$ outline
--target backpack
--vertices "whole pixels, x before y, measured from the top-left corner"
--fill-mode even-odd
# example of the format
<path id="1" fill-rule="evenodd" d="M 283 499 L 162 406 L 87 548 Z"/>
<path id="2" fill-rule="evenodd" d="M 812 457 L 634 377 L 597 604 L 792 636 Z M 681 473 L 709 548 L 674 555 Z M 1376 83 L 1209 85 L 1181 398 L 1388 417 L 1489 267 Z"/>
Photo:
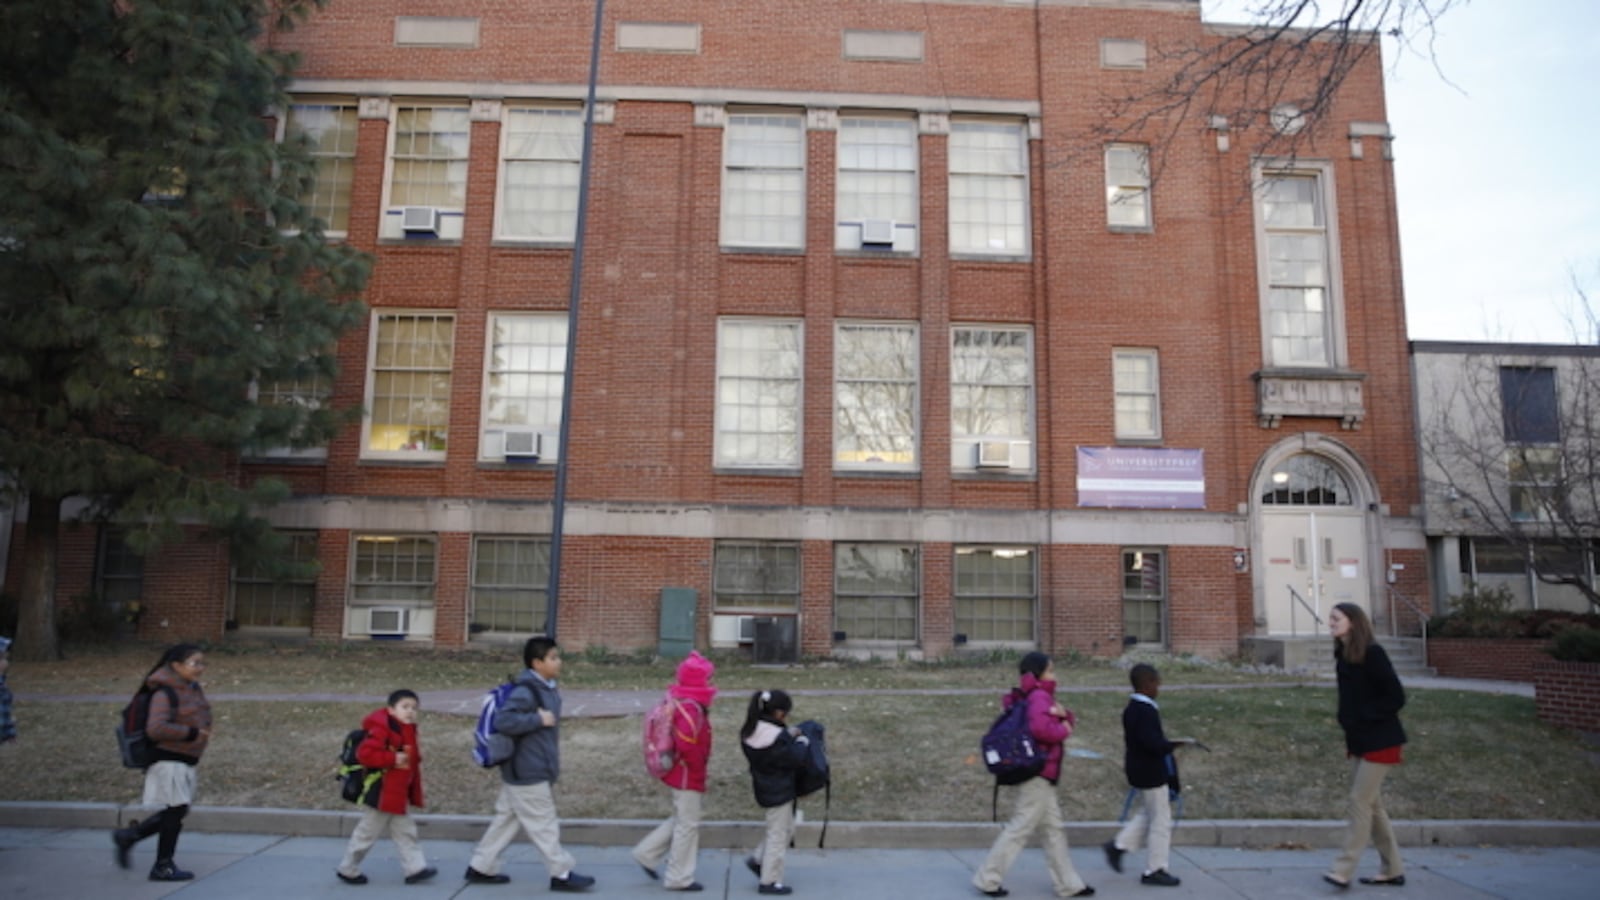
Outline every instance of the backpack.
<path id="1" fill-rule="evenodd" d="M 157 689 L 165 692 L 172 707 L 176 708 L 179 702 L 175 691 L 170 686 L 162 685 L 153 690 L 147 684 L 141 686 L 121 712 L 115 731 L 123 766 L 131 768 L 145 769 L 155 761 L 155 743 L 148 738 L 146 733 L 152 696 Z"/>
<path id="2" fill-rule="evenodd" d="M 679 762 L 674 725 L 675 719 L 682 710 L 680 701 L 668 694 L 646 713 L 642 728 L 642 751 L 646 768 L 653 777 L 660 779 L 669 773 Z"/>
<path id="3" fill-rule="evenodd" d="M 369 770 L 361 764 L 357 755 L 358 747 L 369 737 L 366 729 L 355 729 L 346 734 L 338 759 L 339 764 L 335 777 L 340 781 L 341 797 L 345 801 L 376 806 L 377 792 L 369 790 L 382 778 L 382 770 Z"/>
<path id="4" fill-rule="evenodd" d="M 824 846 L 831 802 L 831 774 L 826 747 L 825 728 L 819 721 L 807 720 L 796 725 L 801 733 L 807 737 L 803 764 L 796 774 L 796 798 L 805 796 L 820 790 L 825 792 L 824 818 L 818 846 L 820 850 Z"/>
<path id="5" fill-rule="evenodd" d="M 473 761 L 480 767 L 489 768 L 503 764 L 515 754 L 516 742 L 512 736 L 502 734 L 494 729 L 494 720 L 510 695 L 519 685 L 513 681 L 508 681 L 488 691 L 481 700 L 479 717 L 473 733 L 474 743 L 472 754 Z"/>
<path id="6" fill-rule="evenodd" d="M 988 771 L 995 776 L 997 785 L 1016 785 L 1038 775 L 1044 768 L 1047 754 L 1032 736 L 1028 726 L 1027 695 L 1015 689 L 1011 705 L 996 718 L 981 741 L 981 753 Z"/>

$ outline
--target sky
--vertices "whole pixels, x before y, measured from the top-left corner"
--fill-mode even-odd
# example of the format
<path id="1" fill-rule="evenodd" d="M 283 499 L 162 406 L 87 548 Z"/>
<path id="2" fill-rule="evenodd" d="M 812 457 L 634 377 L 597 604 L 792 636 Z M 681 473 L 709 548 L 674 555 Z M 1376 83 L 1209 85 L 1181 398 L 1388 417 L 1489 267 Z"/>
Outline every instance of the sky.
<path id="1" fill-rule="evenodd" d="M 1600 29 L 1600 3 L 1595 0 L 1472 0 L 1439 19 L 1432 59 L 1384 40 L 1389 127 L 1393 135 L 1408 330 L 1410 339 L 1587 343 L 1596 340 L 1578 305 L 1580 287 L 1600 313 Z M 1207 22 L 1242 22 L 1251 0 L 1202 0 Z"/>

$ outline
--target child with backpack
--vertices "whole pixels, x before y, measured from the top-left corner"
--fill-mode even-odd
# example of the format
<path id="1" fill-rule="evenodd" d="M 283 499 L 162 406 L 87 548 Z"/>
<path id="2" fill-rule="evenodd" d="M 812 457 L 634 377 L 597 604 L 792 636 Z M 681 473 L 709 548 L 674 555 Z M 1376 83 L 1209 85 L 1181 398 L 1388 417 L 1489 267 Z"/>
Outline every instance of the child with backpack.
<path id="1" fill-rule="evenodd" d="M 764 839 L 746 860 L 746 866 L 759 877 L 758 893 L 770 895 L 789 895 L 793 888 L 783 883 L 785 853 L 793 835 L 795 802 L 797 795 L 797 774 L 805 764 L 808 737 L 786 723 L 793 706 L 790 696 L 782 690 L 764 690 L 752 695 L 740 734 L 742 750 L 749 764 L 756 803 L 766 810 L 766 827 Z"/>
<path id="2" fill-rule="evenodd" d="M 1019 662 L 1019 686 L 1001 699 L 1007 710 L 1017 703 L 1026 704 L 1028 730 L 1043 752 L 1045 762 L 1038 774 L 1019 783 L 1015 810 L 972 880 L 977 890 L 989 897 L 1004 897 L 1010 893 L 1001 885 L 1004 876 L 1035 830 L 1042 832 L 1046 859 L 1056 894 L 1061 897 L 1087 897 L 1096 892 L 1077 875 L 1070 858 L 1057 791 L 1064 742 L 1071 734 L 1076 718 L 1055 699 L 1056 684 L 1051 657 L 1037 651 L 1026 654 Z"/>
<path id="3" fill-rule="evenodd" d="M 9 655 L 10 639 L 0 637 L 0 745 L 16 740 L 17 732 L 13 712 L 13 695 L 6 683 L 9 664 Z"/>
<path id="4" fill-rule="evenodd" d="M 1164 733 L 1156 700 L 1161 684 L 1160 673 L 1151 665 L 1140 663 L 1130 670 L 1130 681 L 1134 691 L 1123 714 L 1125 749 L 1125 772 L 1130 786 L 1138 791 L 1140 805 L 1117 835 L 1102 846 L 1108 863 L 1119 874 L 1122 870 L 1122 857 L 1126 852 L 1136 851 L 1143 842 L 1148 846 L 1147 866 L 1141 877 L 1142 885 L 1179 886 L 1180 880 L 1168 872 L 1173 817 L 1169 793 L 1169 783 L 1176 771 L 1171 755 L 1179 744 L 1168 740 Z"/>
<path id="5" fill-rule="evenodd" d="M 368 877 L 361 872 L 361 863 L 378 839 L 388 832 L 399 852 L 406 885 L 427 881 L 437 874 L 437 869 L 428 865 L 418 843 L 417 825 L 408 814 L 408 806 L 424 806 L 417 722 L 419 699 L 415 692 L 400 688 L 389 695 L 385 708 L 376 709 L 361 722 L 367 736 L 356 749 L 357 761 L 370 772 L 380 772 L 375 781 L 369 781 L 359 801 L 366 807 L 350 838 L 343 858 L 336 871 L 338 879 L 350 885 L 368 884 Z"/>
<path id="6" fill-rule="evenodd" d="M 651 879 L 662 878 L 666 890 L 693 892 L 703 891 L 703 885 L 694 880 L 699 844 L 699 832 L 712 740 L 708 709 L 718 690 L 711 683 L 715 665 L 695 650 L 677 666 L 675 681 L 666 690 L 672 745 L 672 765 L 658 778 L 672 790 L 673 814 L 637 844 L 632 851 L 633 858 Z M 664 876 L 658 870 L 664 860 L 668 864 Z"/>

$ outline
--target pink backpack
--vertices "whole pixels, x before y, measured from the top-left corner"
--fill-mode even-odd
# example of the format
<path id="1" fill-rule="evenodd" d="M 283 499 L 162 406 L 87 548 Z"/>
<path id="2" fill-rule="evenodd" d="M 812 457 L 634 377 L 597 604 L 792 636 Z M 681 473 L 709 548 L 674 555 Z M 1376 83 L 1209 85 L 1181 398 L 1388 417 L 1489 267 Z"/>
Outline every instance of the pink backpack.
<path id="1" fill-rule="evenodd" d="M 678 764 L 679 759 L 674 731 L 675 719 L 683 713 L 681 702 L 668 694 L 645 714 L 642 732 L 642 749 L 646 768 L 654 778 L 662 778 Z"/>

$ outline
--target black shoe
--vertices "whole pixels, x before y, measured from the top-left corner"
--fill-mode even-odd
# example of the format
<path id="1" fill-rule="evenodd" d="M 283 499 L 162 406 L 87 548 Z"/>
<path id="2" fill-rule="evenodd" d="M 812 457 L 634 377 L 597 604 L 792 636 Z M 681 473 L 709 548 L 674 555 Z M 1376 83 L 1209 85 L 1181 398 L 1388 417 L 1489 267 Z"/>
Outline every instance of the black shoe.
<path id="1" fill-rule="evenodd" d="M 551 891 L 576 892 L 585 891 L 596 883 L 594 878 L 571 871 L 565 878 L 559 878 L 551 877 L 550 886 Z"/>
<path id="2" fill-rule="evenodd" d="M 1180 879 L 1168 873 L 1164 868 L 1151 873 L 1142 875 L 1141 880 L 1141 884 L 1159 886 L 1178 886 L 1180 883 Z"/>
<path id="3" fill-rule="evenodd" d="M 428 866 L 410 875 L 405 876 L 404 883 L 409 885 L 421 883 L 430 880 L 436 875 L 438 871 L 435 867 Z"/>
<path id="4" fill-rule="evenodd" d="M 1357 880 L 1363 885 L 1386 886 L 1395 886 L 1397 887 L 1405 885 L 1405 876 L 1402 874 L 1390 878 L 1376 877 L 1362 877 Z"/>
<path id="5" fill-rule="evenodd" d="M 479 871 L 469 866 L 465 871 L 464 878 L 466 882 L 473 884 L 504 884 L 509 883 L 511 879 L 503 873 L 490 875 Z"/>
<path id="6" fill-rule="evenodd" d="M 1103 848 L 1106 860 L 1110 868 L 1120 874 L 1123 870 L 1122 859 L 1126 851 L 1116 846 L 1114 840 L 1109 840 L 1103 844 Z"/>
<path id="7" fill-rule="evenodd" d="M 348 876 L 343 873 L 336 870 L 336 875 L 342 882 L 352 885 L 366 885 L 369 881 L 368 877 L 359 873 L 354 876 Z"/>
<path id="8" fill-rule="evenodd" d="M 793 887 L 779 883 L 771 884 L 759 884 L 757 893 L 765 895 L 788 895 L 793 893 Z"/>
<path id="9" fill-rule="evenodd" d="M 704 890 L 704 886 L 698 882 L 692 882 L 687 885 L 680 887 L 670 887 L 666 889 L 670 891 L 691 892 L 700 892 Z"/>
<path id="10" fill-rule="evenodd" d="M 1342 890 L 1350 888 L 1350 882 L 1341 880 L 1330 874 L 1325 873 L 1321 876 L 1324 881 L 1333 886 Z"/>
<path id="11" fill-rule="evenodd" d="M 659 880 L 659 875 L 657 871 L 639 862 L 640 867 L 651 880 Z"/>
<path id="12" fill-rule="evenodd" d="M 1084 888 L 1069 896 L 1076 897 L 1087 897 L 1095 895 L 1095 889 L 1091 886 L 1086 885 Z"/>
<path id="13" fill-rule="evenodd" d="M 762 869 L 761 862 L 752 857 L 747 857 L 745 861 L 746 867 L 759 878 L 761 875 Z"/>
<path id="14" fill-rule="evenodd" d="M 114 845 L 114 858 L 117 865 L 123 869 L 131 868 L 130 854 L 133 847 L 138 841 L 137 833 L 132 827 L 113 829 L 112 838 Z"/>
<path id="15" fill-rule="evenodd" d="M 1002 886 L 991 890 L 980 891 L 987 896 L 997 898 L 1002 898 L 1009 895 L 1009 891 Z"/>
<path id="16" fill-rule="evenodd" d="M 193 872 L 178 869 L 172 860 L 164 860 L 156 863 L 149 872 L 149 880 L 161 882 L 184 881 L 192 880 L 195 876 Z"/>

